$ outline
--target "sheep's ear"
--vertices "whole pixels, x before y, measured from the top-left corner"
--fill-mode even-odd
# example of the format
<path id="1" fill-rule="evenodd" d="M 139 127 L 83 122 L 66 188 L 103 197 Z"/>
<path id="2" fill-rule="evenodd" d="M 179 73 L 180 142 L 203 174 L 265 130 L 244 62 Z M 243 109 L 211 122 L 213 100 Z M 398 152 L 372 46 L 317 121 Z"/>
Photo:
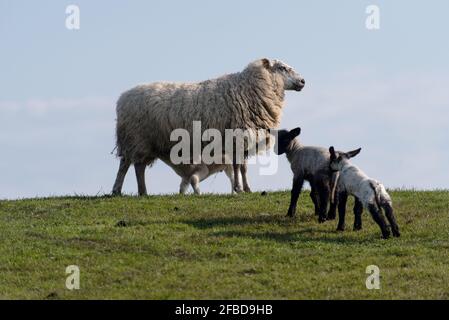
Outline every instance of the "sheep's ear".
<path id="1" fill-rule="evenodd" d="M 290 132 L 290 136 L 293 138 L 298 136 L 301 132 L 301 128 L 298 127 L 293 129 Z"/>
<path id="2" fill-rule="evenodd" d="M 352 158 L 359 154 L 361 150 L 361 148 L 358 148 L 358 149 L 351 151 L 350 151 L 346 153 L 348 157 L 348 158 Z"/>
<path id="3" fill-rule="evenodd" d="M 329 149 L 331 161 L 335 160 L 337 158 L 336 155 L 335 150 L 333 146 L 332 145 Z"/>
<path id="4" fill-rule="evenodd" d="M 269 69 L 271 69 L 272 65 L 271 66 L 271 61 L 269 59 L 265 58 L 262 59 L 262 66 L 263 64 L 264 68 Z"/>

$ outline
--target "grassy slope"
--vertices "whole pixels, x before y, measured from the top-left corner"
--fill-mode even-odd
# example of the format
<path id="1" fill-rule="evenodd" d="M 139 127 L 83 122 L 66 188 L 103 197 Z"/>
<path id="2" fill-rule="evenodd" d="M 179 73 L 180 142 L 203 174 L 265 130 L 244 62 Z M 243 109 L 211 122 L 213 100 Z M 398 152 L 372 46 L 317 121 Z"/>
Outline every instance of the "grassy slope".
<path id="1" fill-rule="evenodd" d="M 293 221 L 284 217 L 289 201 L 289 193 L 285 192 L 231 196 L 164 196 L 109 198 L 61 198 L 12 201 L 0 201 L 0 298 L 45 298 L 49 296 L 59 298 L 196 298 L 203 299 L 264 298 L 268 299 L 335 298 L 375 299 L 380 298 L 434 298 L 449 299 L 448 273 L 449 263 L 449 192 L 422 192 L 398 191 L 392 193 L 399 224 L 403 235 L 400 239 L 380 240 L 380 231 L 368 215 L 364 213 L 364 231 L 352 232 L 352 214 L 348 214 L 347 231 L 340 233 L 335 232 L 335 221 L 319 225 L 312 213 L 312 204 L 307 194 L 302 195 L 297 219 Z M 72 291 L 65 289 L 65 267 L 73 263 L 81 268 L 81 289 Z M 381 290 L 366 290 L 365 285 L 365 267 L 371 264 L 379 265 L 381 272 Z M 125 226 L 115 225 L 122 220 L 126 221 Z"/>

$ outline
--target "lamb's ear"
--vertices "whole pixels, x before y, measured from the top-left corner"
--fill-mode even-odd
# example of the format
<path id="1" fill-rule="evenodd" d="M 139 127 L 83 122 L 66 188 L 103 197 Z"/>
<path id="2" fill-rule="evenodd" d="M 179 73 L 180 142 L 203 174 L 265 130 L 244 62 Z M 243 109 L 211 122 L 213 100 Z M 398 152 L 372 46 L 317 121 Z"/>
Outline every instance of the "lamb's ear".
<path id="1" fill-rule="evenodd" d="M 298 136 L 301 132 L 301 128 L 299 127 L 295 128 L 290 131 L 290 136 L 293 138 Z"/>
<path id="2" fill-rule="evenodd" d="M 335 160 L 337 158 L 336 155 L 335 150 L 333 146 L 332 146 L 329 148 L 330 156 L 331 161 Z"/>
<path id="3" fill-rule="evenodd" d="M 359 154 L 361 150 L 361 148 L 358 148 L 358 149 L 351 151 L 350 151 L 346 153 L 348 157 L 348 158 L 352 158 Z"/>
<path id="4" fill-rule="evenodd" d="M 272 68 L 271 61 L 269 59 L 265 58 L 262 58 L 264 59 L 260 59 L 262 60 L 262 64 L 264 67 L 265 68 L 269 70 Z"/>

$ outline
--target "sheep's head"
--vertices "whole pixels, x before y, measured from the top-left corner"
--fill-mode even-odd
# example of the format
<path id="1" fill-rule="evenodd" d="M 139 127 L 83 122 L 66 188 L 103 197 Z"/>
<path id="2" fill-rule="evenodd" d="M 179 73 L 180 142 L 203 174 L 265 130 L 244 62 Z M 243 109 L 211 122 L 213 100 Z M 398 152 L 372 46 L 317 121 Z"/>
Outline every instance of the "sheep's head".
<path id="1" fill-rule="evenodd" d="M 276 141 L 274 147 L 274 152 L 278 155 L 280 155 L 286 152 L 291 142 L 300 134 L 301 130 L 298 126 L 297 128 L 290 130 L 292 131 L 285 130 L 281 130 L 273 131 L 277 137 L 276 136 Z"/>
<path id="2" fill-rule="evenodd" d="M 282 81 L 284 90 L 290 90 L 301 91 L 305 85 L 305 81 L 293 68 L 279 60 L 270 60 L 265 58 L 261 60 L 264 67 L 275 75 L 279 79 Z"/>
<path id="3" fill-rule="evenodd" d="M 346 152 L 335 151 L 334 147 L 332 145 L 329 149 L 330 155 L 330 162 L 329 166 L 332 171 L 340 171 L 349 161 L 349 159 L 354 157 L 361 152 L 361 148 L 352 151 Z"/>

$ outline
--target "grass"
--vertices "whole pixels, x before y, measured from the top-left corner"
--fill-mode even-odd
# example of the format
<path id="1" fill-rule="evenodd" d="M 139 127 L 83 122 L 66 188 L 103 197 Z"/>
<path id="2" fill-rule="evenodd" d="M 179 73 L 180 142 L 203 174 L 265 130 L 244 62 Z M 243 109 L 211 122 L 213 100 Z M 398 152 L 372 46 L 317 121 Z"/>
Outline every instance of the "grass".
<path id="1" fill-rule="evenodd" d="M 212 195 L 196 196 L 162 196 L 109 198 L 105 197 L 71 197 L 9 201 L 0 201 L 0 298 L 7 299 L 125 299 L 380 299 L 449 299 L 449 191 L 420 192 L 410 191 L 394 191 L 392 195 L 402 237 L 397 239 L 380 240 L 380 230 L 365 211 L 363 218 L 364 230 L 357 232 L 352 231 L 352 214 L 348 211 L 347 232 L 335 232 L 336 221 L 318 224 L 313 213 L 311 201 L 306 193 L 301 196 L 297 219 L 284 218 L 289 201 L 289 192 L 241 194 L 237 196 Z M 376 264 L 381 271 L 381 290 L 366 290 L 366 266 Z M 65 268 L 69 265 L 79 265 L 81 289 L 70 291 L 65 288 L 66 275 Z"/>

